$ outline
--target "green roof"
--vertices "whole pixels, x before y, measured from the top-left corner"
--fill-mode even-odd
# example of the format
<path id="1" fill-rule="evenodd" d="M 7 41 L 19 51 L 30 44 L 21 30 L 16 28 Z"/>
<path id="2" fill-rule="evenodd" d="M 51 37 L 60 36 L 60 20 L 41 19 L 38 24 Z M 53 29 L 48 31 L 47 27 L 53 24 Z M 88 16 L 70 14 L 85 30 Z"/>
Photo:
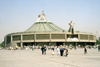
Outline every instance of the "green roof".
<path id="1" fill-rule="evenodd" d="M 43 12 L 42 15 L 39 15 L 38 18 L 34 24 L 24 32 L 65 32 L 67 31 L 57 26 L 51 22 L 47 19 L 45 14 Z"/>

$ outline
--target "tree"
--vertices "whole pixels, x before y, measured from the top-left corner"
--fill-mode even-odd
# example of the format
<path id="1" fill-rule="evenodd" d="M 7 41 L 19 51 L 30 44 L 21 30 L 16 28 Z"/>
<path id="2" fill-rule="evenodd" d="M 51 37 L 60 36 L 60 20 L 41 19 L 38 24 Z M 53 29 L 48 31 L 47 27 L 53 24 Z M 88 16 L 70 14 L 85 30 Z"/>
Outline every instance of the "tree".
<path id="1" fill-rule="evenodd" d="M 0 42 L 0 47 L 4 47 L 4 40 L 1 44 Z"/>
<path id="2" fill-rule="evenodd" d="M 100 44 L 100 41 L 98 40 L 96 40 L 96 44 Z"/>

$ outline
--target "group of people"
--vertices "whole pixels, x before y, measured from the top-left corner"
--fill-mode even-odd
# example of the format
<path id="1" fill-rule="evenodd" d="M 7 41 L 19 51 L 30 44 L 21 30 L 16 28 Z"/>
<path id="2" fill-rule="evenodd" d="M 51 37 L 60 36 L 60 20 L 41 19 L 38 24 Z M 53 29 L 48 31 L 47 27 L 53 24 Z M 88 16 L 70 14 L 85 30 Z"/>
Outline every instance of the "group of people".
<path id="1" fill-rule="evenodd" d="M 42 52 L 42 56 L 43 54 L 46 55 L 46 50 L 47 50 L 46 46 L 42 46 L 41 50 Z"/>
<path id="2" fill-rule="evenodd" d="M 51 50 L 51 54 L 53 55 L 58 54 L 56 55 L 64 56 L 62 55 L 68 56 L 68 47 L 71 51 L 73 48 L 78 49 L 81 47 L 79 46 L 74 46 L 76 47 L 71 46 L 67 46 L 63 45 L 62 47 L 62 45 L 58 46 L 52 46 L 54 45 L 50 46 L 45 46 L 47 45 L 41 46 L 37 46 L 37 47 L 33 45 L 31 46 L 25 46 L 22 48 L 20 48 L 20 47 L 16 45 L 16 47 L 14 48 L 10 46 L 8 49 L 7 47 L 4 49 L 13 50 L 19 50 L 19 49 L 23 50 L 27 50 L 32 49 L 33 52 L 35 48 L 36 49 L 41 49 L 42 50 L 42 54 L 45 55 L 46 55 L 46 51 L 49 50 Z M 90 49 L 90 46 L 84 46 L 84 54 L 87 54 L 87 49 Z M 94 46 L 94 49 L 98 48 L 99 53 L 100 51 L 100 45 L 96 46 Z M 55 52 L 56 52 L 56 53 L 55 54 Z"/>
<path id="3" fill-rule="evenodd" d="M 51 46 L 51 54 L 54 55 L 56 51 L 57 56 L 58 55 L 63 56 L 65 55 L 67 57 L 69 53 L 67 48 L 63 47 L 64 46 L 59 46 L 58 48 L 58 45 L 56 49 L 54 46 Z M 46 55 L 47 46 L 43 46 L 41 47 L 42 55 Z M 88 47 L 84 46 L 84 54 L 87 54 L 87 48 Z M 99 47 L 99 49 L 100 49 L 100 48 Z M 50 49 L 49 48 L 49 50 L 50 50 Z"/>
<path id="4" fill-rule="evenodd" d="M 52 46 L 48 49 L 48 47 L 47 46 L 43 46 L 41 47 L 42 53 L 43 54 L 47 55 L 46 54 L 46 52 L 47 48 L 49 51 L 51 48 L 51 53 L 52 55 L 56 54 L 61 56 L 65 55 L 67 57 L 69 53 L 67 48 L 61 45 L 59 46 L 55 46 L 57 47 Z M 89 47 L 85 46 L 84 47 L 84 54 L 87 54 L 87 48 L 91 49 Z M 98 46 L 98 51 L 100 51 L 100 46 Z M 94 49 L 96 49 L 95 46 Z M 76 47 L 75 49 L 77 49 Z M 70 47 L 69 48 L 70 50 Z M 56 52 L 56 53 L 55 54 L 55 52 Z"/>
<path id="5" fill-rule="evenodd" d="M 68 55 L 68 49 L 67 49 L 62 46 L 58 47 L 55 49 L 53 45 L 52 47 L 51 45 L 51 52 L 53 56 L 55 53 L 55 51 L 56 49 L 57 55 L 63 56 L 65 53 L 66 58 Z M 47 47 L 45 46 L 43 46 L 41 47 L 42 55 L 46 55 L 46 53 Z"/>
<path id="6" fill-rule="evenodd" d="M 65 54 L 66 58 L 68 54 L 68 49 L 62 48 L 60 50 L 60 55 L 63 56 L 65 52 Z"/>

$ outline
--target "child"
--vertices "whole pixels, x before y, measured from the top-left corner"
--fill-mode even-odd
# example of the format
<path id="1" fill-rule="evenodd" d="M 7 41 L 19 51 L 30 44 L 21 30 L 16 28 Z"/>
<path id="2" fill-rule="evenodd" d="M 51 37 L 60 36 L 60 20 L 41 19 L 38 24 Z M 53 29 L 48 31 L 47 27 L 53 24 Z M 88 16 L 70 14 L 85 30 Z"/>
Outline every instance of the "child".
<path id="1" fill-rule="evenodd" d="M 67 48 L 65 52 L 66 54 L 66 58 L 68 54 L 68 49 Z"/>

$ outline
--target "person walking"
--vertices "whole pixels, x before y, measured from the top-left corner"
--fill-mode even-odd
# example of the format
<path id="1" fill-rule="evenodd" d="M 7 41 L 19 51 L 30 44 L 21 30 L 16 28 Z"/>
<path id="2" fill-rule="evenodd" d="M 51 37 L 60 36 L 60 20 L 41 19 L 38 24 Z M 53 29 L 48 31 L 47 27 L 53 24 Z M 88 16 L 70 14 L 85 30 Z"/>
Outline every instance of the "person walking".
<path id="1" fill-rule="evenodd" d="M 54 55 L 54 46 L 52 46 L 51 52 L 52 50 L 52 55 Z"/>
<path id="2" fill-rule="evenodd" d="M 84 54 L 87 54 L 87 50 L 85 46 L 84 49 Z"/>
<path id="3" fill-rule="evenodd" d="M 32 51 L 34 51 L 34 44 L 32 47 Z"/>
<path id="4" fill-rule="evenodd" d="M 62 57 L 63 55 L 64 49 L 61 45 L 60 54 Z"/>
<path id="5" fill-rule="evenodd" d="M 44 49 L 44 53 L 46 56 L 46 51 L 47 49 L 45 45 Z"/>
<path id="6" fill-rule="evenodd" d="M 44 47 L 43 45 L 41 49 L 42 51 L 42 56 L 44 53 Z"/>
<path id="7" fill-rule="evenodd" d="M 57 46 L 57 55 L 59 55 L 59 48 Z"/>
<path id="8" fill-rule="evenodd" d="M 16 50 L 20 47 L 16 45 Z"/>

